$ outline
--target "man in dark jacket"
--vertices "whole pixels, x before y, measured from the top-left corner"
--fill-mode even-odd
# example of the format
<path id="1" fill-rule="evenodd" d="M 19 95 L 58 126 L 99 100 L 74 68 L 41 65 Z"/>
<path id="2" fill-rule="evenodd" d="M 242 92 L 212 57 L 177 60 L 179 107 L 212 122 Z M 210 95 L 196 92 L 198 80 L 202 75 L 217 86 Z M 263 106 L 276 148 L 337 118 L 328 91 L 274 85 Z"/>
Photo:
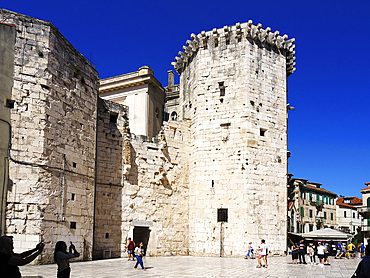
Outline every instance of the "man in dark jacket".
<path id="1" fill-rule="evenodd" d="M 351 277 L 356 278 L 370 278 L 370 245 L 368 244 L 365 249 L 365 255 L 362 260 L 359 264 L 353 276 Z"/>
<path id="2" fill-rule="evenodd" d="M 19 254 L 13 252 L 14 247 L 13 244 L 13 238 L 9 236 L 2 236 L 0 239 L 0 269 L 1 277 L 17 278 L 21 278 L 21 274 L 18 266 L 22 266 L 27 264 L 33 261 L 42 251 L 45 245 L 42 243 L 37 244 L 36 248 L 24 252 Z"/>

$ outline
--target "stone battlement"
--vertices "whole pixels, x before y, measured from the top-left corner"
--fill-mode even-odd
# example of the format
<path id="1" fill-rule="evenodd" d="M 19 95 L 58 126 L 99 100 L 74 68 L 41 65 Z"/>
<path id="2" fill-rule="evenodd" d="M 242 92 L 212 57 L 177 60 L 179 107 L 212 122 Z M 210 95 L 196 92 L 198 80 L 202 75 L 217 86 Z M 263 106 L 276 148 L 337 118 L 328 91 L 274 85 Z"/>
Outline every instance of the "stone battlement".
<path id="1" fill-rule="evenodd" d="M 193 32 L 191 35 L 191 40 L 186 41 L 187 46 L 183 46 L 183 53 L 181 50 L 175 58 L 175 62 L 171 63 L 177 72 L 180 74 L 191 60 L 193 56 L 197 53 L 199 48 L 207 49 L 210 48 L 216 48 L 223 44 L 228 45 L 231 43 L 239 43 L 243 40 L 248 40 L 251 42 L 257 42 L 264 46 L 269 45 L 275 48 L 276 50 L 281 52 L 286 58 L 286 68 L 287 76 L 289 76 L 296 70 L 295 65 L 295 38 L 288 40 L 288 35 L 280 35 L 279 31 L 272 32 L 270 26 L 264 29 L 260 23 L 254 25 L 251 19 L 247 23 L 237 23 L 233 26 L 225 26 L 219 29 L 215 28 L 211 31 L 203 31 L 196 36 Z"/>

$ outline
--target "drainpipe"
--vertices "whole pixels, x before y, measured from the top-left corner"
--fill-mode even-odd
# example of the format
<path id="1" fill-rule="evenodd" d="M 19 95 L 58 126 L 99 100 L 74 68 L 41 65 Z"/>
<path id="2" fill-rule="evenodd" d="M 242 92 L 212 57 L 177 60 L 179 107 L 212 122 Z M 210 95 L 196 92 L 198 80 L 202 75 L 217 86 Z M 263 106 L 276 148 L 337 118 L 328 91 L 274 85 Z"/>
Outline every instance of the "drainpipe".
<path id="1" fill-rule="evenodd" d="M 65 221 L 64 212 L 64 204 L 65 188 L 65 177 L 66 161 L 66 157 L 64 153 L 63 156 L 63 165 L 62 182 L 62 194 L 61 211 L 61 221 L 63 222 Z"/>

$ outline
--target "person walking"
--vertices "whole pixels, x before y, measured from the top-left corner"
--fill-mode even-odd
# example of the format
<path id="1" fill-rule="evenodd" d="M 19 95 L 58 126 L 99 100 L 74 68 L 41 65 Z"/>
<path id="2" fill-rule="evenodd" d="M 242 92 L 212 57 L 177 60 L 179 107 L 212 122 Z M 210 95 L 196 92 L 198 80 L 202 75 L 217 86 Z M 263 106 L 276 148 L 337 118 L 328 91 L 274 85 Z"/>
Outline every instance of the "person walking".
<path id="1" fill-rule="evenodd" d="M 338 242 L 336 245 L 336 253 L 337 251 L 335 258 L 333 259 L 339 259 L 341 257 L 342 251 L 342 247 L 341 242 Z"/>
<path id="2" fill-rule="evenodd" d="M 249 259 L 248 258 L 250 255 L 251 259 L 254 259 L 254 250 L 252 244 L 252 242 L 249 242 L 247 254 L 246 253 L 245 259 Z"/>
<path id="3" fill-rule="evenodd" d="M 67 252 L 67 244 L 63 241 L 58 241 L 55 246 L 54 256 L 54 260 L 57 264 L 58 265 L 57 274 L 57 278 L 68 278 L 70 277 L 70 273 L 71 271 L 69 263 L 69 259 L 75 258 L 80 256 L 72 242 L 70 244 L 69 248 L 69 252 Z"/>
<path id="4" fill-rule="evenodd" d="M 359 257 L 361 257 L 361 259 L 364 255 L 365 250 L 365 246 L 364 243 L 361 243 L 359 247 Z"/>
<path id="5" fill-rule="evenodd" d="M 33 261 L 39 255 L 40 255 L 44 248 L 44 244 L 40 242 L 36 246 L 36 248 L 24 252 L 19 254 L 13 252 L 14 248 L 13 237 L 11 236 L 2 236 L 0 239 L 0 273 L 1 277 L 14 278 L 21 278 L 21 274 L 18 266 L 22 266 L 27 264 Z"/>
<path id="6" fill-rule="evenodd" d="M 300 242 L 299 247 L 299 262 L 301 265 L 303 260 L 303 264 L 307 264 L 305 260 L 305 248 L 306 250 L 303 238 Z"/>
<path id="7" fill-rule="evenodd" d="M 268 248 L 266 244 L 264 239 L 262 239 L 261 242 L 261 244 L 257 250 L 259 251 L 258 258 L 258 263 L 257 268 L 261 268 L 262 266 L 267 268 L 267 258 Z M 264 261 L 264 265 L 262 265 L 261 261 L 261 257 Z"/>
<path id="8" fill-rule="evenodd" d="M 355 252 L 356 247 L 355 246 L 352 241 L 348 246 L 349 257 L 347 258 L 351 257 L 354 258 Z"/>
<path id="9" fill-rule="evenodd" d="M 141 241 L 135 249 L 135 255 L 137 259 L 137 261 L 134 268 L 137 269 L 138 264 L 140 264 L 140 265 L 144 271 L 146 270 L 143 264 L 143 262 L 142 257 L 144 256 L 143 241 L 142 243 Z"/>
<path id="10" fill-rule="evenodd" d="M 127 245 L 126 247 L 128 255 L 128 260 L 129 262 L 131 258 L 134 262 L 135 261 L 134 257 L 135 242 L 131 240 L 131 239 L 129 236 Z"/>

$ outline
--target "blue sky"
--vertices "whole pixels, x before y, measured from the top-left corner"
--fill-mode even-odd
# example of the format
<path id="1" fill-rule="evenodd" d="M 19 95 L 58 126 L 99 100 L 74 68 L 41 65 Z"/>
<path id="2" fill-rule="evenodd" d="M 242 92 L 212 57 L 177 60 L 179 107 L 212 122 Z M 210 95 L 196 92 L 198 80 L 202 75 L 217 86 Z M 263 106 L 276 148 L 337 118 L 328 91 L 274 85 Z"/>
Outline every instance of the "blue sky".
<path id="1" fill-rule="evenodd" d="M 159 1 L 117 1 L 80 1 L 76 0 L 52 1 L 0 0 L 0 7 L 52 22 L 75 47 L 95 64 L 101 79 L 133 71 L 144 65 L 150 66 L 154 71 L 157 78 L 163 85 L 167 85 L 167 71 L 173 69 L 170 64 L 192 33 L 197 33 L 252 19 L 254 23 L 261 23 L 263 27 L 271 27 L 272 31 L 279 30 L 280 34 L 288 34 L 289 38 L 296 37 L 296 55 L 297 71 L 288 78 L 288 101 L 297 110 L 289 112 L 289 149 L 292 155 L 289 159 L 289 172 L 298 178 L 304 178 L 314 182 L 322 183 L 323 187 L 340 195 L 361 197 L 360 191 L 366 182 L 370 182 L 370 113 L 368 108 L 370 100 L 370 35 L 370 1 L 317 0 L 285 1 L 232 1 L 200 1 Z"/>

